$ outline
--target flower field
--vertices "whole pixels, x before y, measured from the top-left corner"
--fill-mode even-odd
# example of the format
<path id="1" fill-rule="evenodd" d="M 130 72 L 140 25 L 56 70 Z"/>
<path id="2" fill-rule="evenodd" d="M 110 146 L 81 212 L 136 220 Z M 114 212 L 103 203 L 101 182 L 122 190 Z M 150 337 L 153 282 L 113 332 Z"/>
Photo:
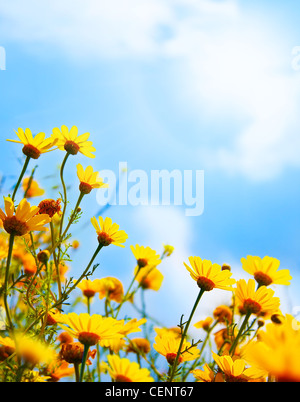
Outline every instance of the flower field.
<path id="1" fill-rule="evenodd" d="M 95 158 L 97 153 L 89 133 L 79 133 L 77 126 L 54 128 L 49 138 L 41 132 L 33 136 L 30 129 L 18 129 L 16 139 L 9 139 L 19 150 L 23 165 L 12 193 L 3 195 L 3 207 L 0 211 L 1 300 L 0 377 L 2 382 L 156 382 L 164 383 L 201 382 L 273 382 L 300 381 L 300 339 L 299 324 L 293 316 L 281 313 L 281 301 L 276 292 L 276 288 L 290 285 L 292 278 L 288 269 L 281 269 L 277 256 L 245 256 L 240 263 L 248 279 L 235 279 L 235 273 L 228 264 L 221 265 L 198 256 L 187 256 L 181 265 L 186 271 L 186 281 L 192 282 L 199 293 L 186 318 L 178 310 L 178 323 L 171 328 L 158 324 L 154 317 L 147 316 L 145 305 L 131 317 L 124 313 L 124 308 L 149 289 L 154 291 L 157 298 L 164 277 L 160 269 L 161 262 L 168 264 L 168 259 L 176 250 L 176 244 L 164 245 L 161 250 L 155 250 L 146 245 L 132 244 L 128 234 L 108 216 L 90 216 L 81 210 L 81 201 L 96 189 L 105 189 L 107 185 L 88 163 L 89 158 Z M 33 163 L 43 164 L 43 155 L 47 152 L 56 152 L 62 156 L 58 179 L 60 184 L 55 199 L 45 199 L 33 206 L 34 197 L 44 195 L 43 184 L 36 182 L 30 173 Z M 115 276 L 103 277 L 98 266 L 103 248 L 108 247 L 113 254 L 115 247 L 130 247 L 135 263 L 132 277 L 128 277 L 128 288 Z M 97 247 L 87 255 L 86 265 L 76 277 L 68 271 L 66 262 L 72 266 L 69 255 L 69 248 L 76 249 L 79 245 L 78 240 L 72 236 L 72 229 L 83 217 L 89 221 L 89 229 L 97 241 Z M 231 303 L 214 308 L 206 319 L 193 324 L 193 319 L 201 303 L 205 303 L 207 292 L 214 292 L 216 288 L 230 294 Z M 77 164 L 77 170 L 71 173 L 78 178 L 78 199 L 70 200 L 64 178 L 69 158 L 75 158 L 78 153 L 86 157 L 87 165 Z M 191 325 L 199 329 L 199 339 L 190 336 Z M 80 298 L 73 296 L 78 289 L 82 292 Z"/>

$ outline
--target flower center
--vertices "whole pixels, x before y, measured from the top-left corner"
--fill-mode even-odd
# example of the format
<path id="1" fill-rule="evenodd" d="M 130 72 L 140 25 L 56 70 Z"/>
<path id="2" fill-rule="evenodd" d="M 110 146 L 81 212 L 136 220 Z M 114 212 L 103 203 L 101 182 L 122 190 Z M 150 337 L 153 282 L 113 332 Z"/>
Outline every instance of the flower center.
<path id="1" fill-rule="evenodd" d="M 241 312 L 247 313 L 248 312 L 254 314 L 258 314 L 261 310 L 262 309 L 260 304 L 255 301 L 251 299 L 245 299 L 243 305 Z"/>
<path id="2" fill-rule="evenodd" d="M 74 142 L 69 140 L 70 141 L 66 141 L 65 145 L 64 143 L 64 148 L 68 153 L 72 155 L 76 155 L 78 152 L 80 148 L 79 145 Z"/>
<path id="3" fill-rule="evenodd" d="M 112 242 L 112 240 L 110 236 L 105 232 L 100 232 L 98 235 L 98 241 L 101 246 L 107 246 L 111 244 Z"/>
<path id="4" fill-rule="evenodd" d="M 56 214 L 54 213 L 59 213 L 61 212 L 61 208 L 60 203 L 61 203 L 61 199 L 56 200 L 56 201 L 52 199 L 48 199 L 41 201 L 38 206 L 39 208 L 39 214 L 46 214 L 51 218 Z"/>
<path id="5" fill-rule="evenodd" d="M 37 148 L 30 144 L 25 144 L 22 150 L 25 155 L 28 156 L 33 159 L 38 159 L 41 153 Z"/>
<path id="6" fill-rule="evenodd" d="M 167 362 L 171 365 L 173 365 L 176 359 L 177 354 L 175 353 L 167 353 L 166 356 Z M 182 361 L 183 360 L 181 356 L 179 354 L 178 363 L 176 364 L 180 364 Z"/>
<path id="7" fill-rule="evenodd" d="M 28 231 L 28 228 L 25 222 L 18 221 L 15 216 L 11 216 L 13 217 L 6 217 L 4 221 L 3 222 L 3 226 L 6 231 L 7 232 L 15 236 L 21 236 L 25 235 Z"/>
<path id="8" fill-rule="evenodd" d="M 259 285 L 260 286 L 266 286 L 270 285 L 273 281 L 272 281 L 271 277 L 264 273 L 260 271 L 258 271 L 254 273 L 254 278 Z"/>
<path id="9" fill-rule="evenodd" d="M 148 263 L 147 259 L 143 258 L 141 258 L 137 260 L 138 266 L 141 268 L 145 267 Z"/>
<path id="10" fill-rule="evenodd" d="M 81 182 L 79 186 L 79 188 L 80 192 L 84 194 L 88 194 L 92 191 L 93 187 L 89 184 L 84 182 Z"/>
<path id="11" fill-rule="evenodd" d="M 215 285 L 211 280 L 206 277 L 200 277 L 197 279 L 197 283 L 198 287 L 205 291 L 211 291 L 215 286 Z"/>
<path id="12" fill-rule="evenodd" d="M 96 334 L 89 332 L 81 332 L 78 337 L 78 341 L 81 343 L 85 345 L 91 346 L 95 345 L 99 342 L 100 338 L 100 336 Z"/>
<path id="13" fill-rule="evenodd" d="M 87 296 L 85 297 L 90 298 L 94 296 L 96 292 L 94 290 L 90 289 L 85 289 L 83 292 L 84 296 Z"/>
<path id="14" fill-rule="evenodd" d="M 118 374 L 117 376 L 116 374 L 115 381 L 118 382 L 131 382 L 133 381 L 124 375 L 120 374 Z"/>

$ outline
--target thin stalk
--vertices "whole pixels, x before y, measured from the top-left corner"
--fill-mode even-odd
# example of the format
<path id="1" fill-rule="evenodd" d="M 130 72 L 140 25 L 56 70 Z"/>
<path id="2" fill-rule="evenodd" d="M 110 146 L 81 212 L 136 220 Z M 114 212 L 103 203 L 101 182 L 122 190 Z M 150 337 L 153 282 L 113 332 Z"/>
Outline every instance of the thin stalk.
<path id="1" fill-rule="evenodd" d="M 172 366 L 170 373 L 169 382 L 173 382 L 172 381 L 174 377 L 179 358 L 184 340 L 186 337 L 188 329 L 195 311 L 202 296 L 205 291 L 204 289 L 200 289 L 199 293 L 193 307 L 188 320 L 186 323 L 184 330 L 182 334 L 180 343 L 175 360 Z"/>
<path id="2" fill-rule="evenodd" d="M 69 228 L 73 222 L 74 219 L 77 213 L 78 208 L 85 194 L 81 192 L 79 196 L 76 204 L 72 214 L 69 220 L 68 224 L 65 229 L 63 233 L 60 237 L 61 242 L 65 236 L 66 235 Z"/>
<path id="3" fill-rule="evenodd" d="M 88 354 L 89 348 L 90 346 L 86 344 L 84 346 L 84 350 L 82 360 L 80 373 L 79 382 L 82 382 L 83 380 L 84 371 Z"/>
<path id="4" fill-rule="evenodd" d="M 9 245 L 7 259 L 5 274 L 4 293 L 4 303 L 6 314 L 10 330 L 14 331 L 13 330 L 13 325 L 12 320 L 10 314 L 10 310 L 8 304 L 7 298 L 8 292 L 8 284 L 9 272 L 12 255 L 14 240 L 14 235 L 10 233 L 9 241 Z"/>
<path id="5" fill-rule="evenodd" d="M 122 306 L 127 299 L 131 289 L 137 276 L 140 271 L 141 268 L 139 267 L 132 280 L 123 299 L 117 308 L 117 311 L 115 317 L 116 319 L 118 315 Z"/>
<path id="6" fill-rule="evenodd" d="M 30 156 L 26 156 L 26 158 L 21 172 L 18 180 L 15 187 L 13 193 L 11 198 L 14 203 L 15 199 L 16 194 L 21 182 L 24 175 L 27 169 L 30 159 L 31 159 Z"/>
<path id="7" fill-rule="evenodd" d="M 229 354 L 232 355 L 234 354 L 236 347 L 241 336 L 244 331 L 244 330 L 251 315 L 252 314 L 251 311 L 248 311 L 246 314 L 242 324 L 237 335 L 237 336 L 234 341 L 229 351 Z"/>

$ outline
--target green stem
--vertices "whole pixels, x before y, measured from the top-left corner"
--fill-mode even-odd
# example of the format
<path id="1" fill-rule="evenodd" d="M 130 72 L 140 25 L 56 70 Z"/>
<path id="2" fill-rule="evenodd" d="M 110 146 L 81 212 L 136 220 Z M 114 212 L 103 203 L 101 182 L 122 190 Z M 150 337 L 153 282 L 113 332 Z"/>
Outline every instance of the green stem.
<path id="1" fill-rule="evenodd" d="M 129 295 L 131 289 L 137 276 L 140 271 L 141 268 L 139 266 L 131 282 L 123 299 L 117 308 L 117 311 L 115 317 L 116 319 L 124 302 L 126 302 Z"/>
<path id="2" fill-rule="evenodd" d="M 26 156 L 26 158 L 21 172 L 18 180 L 13 192 L 12 196 L 12 200 L 13 202 L 15 201 L 15 197 L 20 184 L 25 173 L 27 169 L 27 167 L 31 158 L 29 157 L 31 156 Z"/>
<path id="3" fill-rule="evenodd" d="M 9 329 L 13 331 L 13 325 L 12 320 L 10 315 L 10 311 L 7 300 L 8 290 L 8 284 L 9 272 L 12 255 L 14 240 L 14 235 L 10 233 L 9 241 L 9 245 L 7 259 L 5 274 L 4 293 L 4 303 L 6 314 L 9 326 Z"/>
<path id="4" fill-rule="evenodd" d="M 67 203 L 67 192 L 63 176 L 64 168 L 68 158 L 70 154 L 68 153 L 67 152 L 62 163 L 60 171 L 60 177 L 63 189 L 64 198 L 63 203 L 64 201 L 64 205 L 60 223 L 60 232 L 59 239 L 61 236 L 62 231 L 64 216 L 66 211 Z"/>
<path id="5" fill-rule="evenodd" d="M 244 331 L 244 330 L 251 315 L 251 311 L 248 311 L 245 316 L 244 320 L 240 328 L 236 338 L 235 339 L 229 351 L 229 354 L 232 355 L 233 355 L 237 346 L 239 340 Z"/>
<path id="6" fill-rule="evenodd" d="M 88 354 L 89 348 L 90 346 L 86 344 L 84 346 L 84 350 L 82 360 L 80 374 L 79 382 L 82 382 L 83 380 L 84 371 Z"/>
<path id="7" fill-rule="evenodd" d="M 68 224 L 65 229 L 63 233 L 60 237 L 61 242 L 65 236 L 66 235 L 69 228 L 73 222 L 74 219 L 77 213 L 78 208 L 85 194 L 81 192 L 80 193 L 80 194 L 74 209 L 72 214 L 69 220 Z"/>
<path id="8" fill-rule="evenodd" d="M 195 311 L 202 296 L 205 291 L 204 289 L 200 289 L 199 293 L 193 307 L 188 320 L 186 323 L 184 330 L 182 334 L 180 343 L 175 360 L 172 366 L 169 379 L 169 382 L 172 382 L 173 379 L 175 374 L 176 368 L 178 364 L 179 358 L 181 352 L 182 346 L 187 334 L 188 329 Z"/>

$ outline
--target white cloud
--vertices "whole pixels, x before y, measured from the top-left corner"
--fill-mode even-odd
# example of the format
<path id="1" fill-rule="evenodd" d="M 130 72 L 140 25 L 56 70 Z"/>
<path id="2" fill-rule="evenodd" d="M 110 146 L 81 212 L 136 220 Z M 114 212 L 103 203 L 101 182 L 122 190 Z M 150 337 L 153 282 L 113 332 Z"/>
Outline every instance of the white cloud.
<path id="1" fill-rule="evenodd" d="M 262 180 L 274 178 L 288 166 L 299 167 L 299 155 L 300 141 L 297 132 L 299 125 L 299 97 L 298 93 L 300 74 L 291 68 L 291 51 L 284 42 L 284 26 L 281 31 L 271 26 L 266 15 L 252 15 L 243 11 L 238 1 L 232 0 L 214 1 L 208 0 L 91 0 L 39 1 L 35 0 L 13 0 L 0 3 L 1 26 L 0 35 L 3 39 L 15 40 L 35 49 L 43 56 L 50 50 L 47 44 L 61 50 L 62 54 L 84 64 L 96 60 L 108 58 L 129 58 L 145 59 L 163 56 L 173 61 L 178 75 L 174 82 L 174 93 L 179 93 L 183 106 L 196 112 L 203 109 L 212 122 L 222 116 L 227 116 L 233 124 L 242 127 L 237 132 L 230 134 L 220 132 L 210 141 L 210 145 L 202 148 L 195 153 L 206 166 L 235 174 L 240 174 L 254 180 Z"/>

